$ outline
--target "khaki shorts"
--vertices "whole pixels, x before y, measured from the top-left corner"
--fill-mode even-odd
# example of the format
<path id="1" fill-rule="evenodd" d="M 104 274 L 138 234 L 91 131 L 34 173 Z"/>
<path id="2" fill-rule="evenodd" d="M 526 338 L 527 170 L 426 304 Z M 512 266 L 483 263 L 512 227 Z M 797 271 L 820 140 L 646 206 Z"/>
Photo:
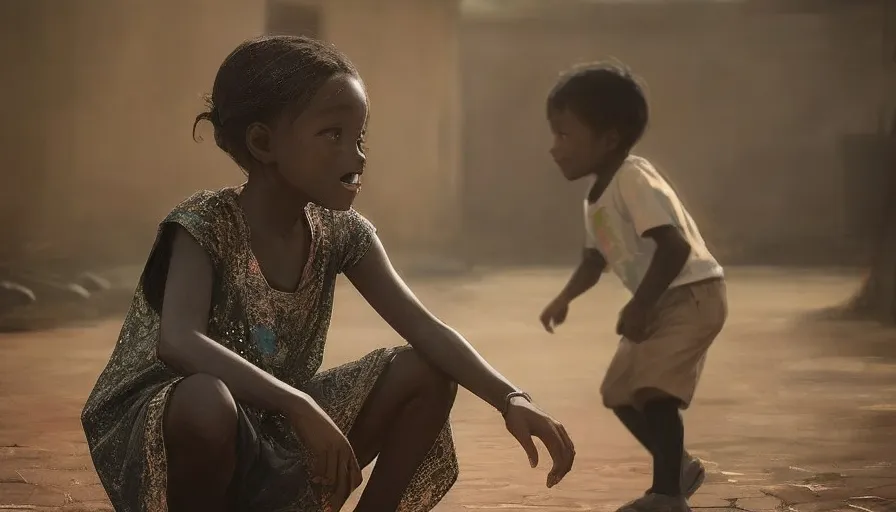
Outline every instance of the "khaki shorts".
<path id="1" fill-rule="evenodd" d="M 646 391 L 658 390 L 681 400 L 683 410 L 690 405 L 705 362 L 708 349 L 722 329 L 727 317 L 727 298 L 725 281 L 721 279 L 712 279 L 669 289 L 661 298 L 648 325 L 648 339 L 638 344 L 623 337 L 619 343 L 617 350 L 609 366 L 601 388 L 604 405 L 609 408 L 628 406 L 640 407 Z"/>

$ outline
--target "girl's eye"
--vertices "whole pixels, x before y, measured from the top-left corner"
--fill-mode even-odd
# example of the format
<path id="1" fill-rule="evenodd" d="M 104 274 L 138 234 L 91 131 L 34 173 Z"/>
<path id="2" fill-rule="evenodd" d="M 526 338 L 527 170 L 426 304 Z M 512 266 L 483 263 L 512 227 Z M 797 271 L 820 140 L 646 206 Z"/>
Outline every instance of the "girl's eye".
<path id="1" fill-rule="evenodd" d="M 322 134 L 328 138 L 336 142 L 341 141 L 342 132 L 342 128 L 334 128 L 328 129 L 323 131 Z"/>

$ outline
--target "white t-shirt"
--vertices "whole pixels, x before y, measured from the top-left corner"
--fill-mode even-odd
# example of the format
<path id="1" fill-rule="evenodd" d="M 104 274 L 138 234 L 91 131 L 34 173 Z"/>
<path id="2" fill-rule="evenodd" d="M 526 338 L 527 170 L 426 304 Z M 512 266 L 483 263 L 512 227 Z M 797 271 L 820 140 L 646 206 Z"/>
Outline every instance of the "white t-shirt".
<path id="1" fill-rule="evenodd" d="M 709 251 L 695 223 L 667 181 L 646 159 L 630 155 L 625 161 L 597 202 L 590 204 L 586 196 L 584 203 L 586 234 L 586 247 L 598 250 L 607 261 L 608 266 L 631 292 L 635 293 L 646 273 L 656 249 L 654 240 L 640 236 L 650 229 L 665 225 L 677 226 L 691 246 L 690 256 L 678 277 L 671 283 L 670 288 L 724 275 L 723 269 Z M 589 190 L 598 178 L 594 177 L 590 183 Z"/>

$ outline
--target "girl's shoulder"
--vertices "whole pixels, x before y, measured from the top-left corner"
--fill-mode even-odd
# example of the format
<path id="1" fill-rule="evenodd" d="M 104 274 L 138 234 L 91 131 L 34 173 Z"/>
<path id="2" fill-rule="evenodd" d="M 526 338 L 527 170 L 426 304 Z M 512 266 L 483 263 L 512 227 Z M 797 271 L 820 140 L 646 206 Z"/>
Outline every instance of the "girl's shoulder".
<path id="1" fill-rule="evenodd" d="M 347 210 L 330 210 L 317 205 L 312 204 L 311 207 L 313 212 L 319 219 L 324 228 L 329 232 L 341 238 L 362 235 L 371 233 L 375 233 L 376 229 L 371 222 L 354 208 Z"/>
<path id="2" fill-rule="evenodd" d="M 218 190 L 201 190 L 196 192 L 176 205 L 166 217 L 166 220 L 184 218 L 189 218 L 198 221 L 213 222 L 221 220 L 232 220 L 238 213 L 237 193 L 234 189 L 229 187 Z"/>
<path id="3" fill-rule="evenodd" d="M 216 191 L 208 190 L 200 190 L 182 201 L 171 210 L 162 222 L 162 227 L 177 225 L 186 230 L 209 254 L 215 262 L 234 250 L 239 239 L 242 222 L 241 212 L 237 201 L 238 195 L 234 188 L 225 188 Z"/>
<path id="4" fill-rule="evenodd" d="M 329 241 L 331 251 L 330 256 L 335 259 L 338 271 L 342 272 L 358 263 L 376 238 L 376 228 L 369 220 L 353 208 L 345 211 L 331 210 L 312 204 L 312 210 L 319 220 L 320 225 Z"/>

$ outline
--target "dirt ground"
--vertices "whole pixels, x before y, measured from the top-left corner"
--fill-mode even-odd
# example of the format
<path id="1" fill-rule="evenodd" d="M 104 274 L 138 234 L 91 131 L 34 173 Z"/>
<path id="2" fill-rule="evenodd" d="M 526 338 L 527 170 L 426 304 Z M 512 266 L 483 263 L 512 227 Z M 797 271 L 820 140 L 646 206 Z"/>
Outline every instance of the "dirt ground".
<path id="1" fill-rule="evenodd" d="M 710 472 L 706 484 L 692 500 L 692 507 L 718 510 L 857 511 L 896 511 L 896 332 L 868 325 L 835 325 L 800 320 L 807 312 L 842 301 L 857 287 L 855 275 L 763 269 L 734 269 L 729 278 L 730 322 L 713 348 L 694 405 L 685 415 L 689 450 L 707 461 Z M 546 270 L 492 273 L 462 279 L 414 280 L 411 286 L 434 312 L 463 333 L 500 370 L 525 389 L 547 410 L 563 421 L 576 443 L 578 454 L 574 471 L 556 489 L 545 489 L 546 460 L 539 469 L 529 469 L 523 452 L 505 432 L 499 415 L 464 391 L 452 415 L 461 466 L 461 478 L 437 511 L 609 511 L 644 491 L 649 481 L 649 462 L 644 452 L 600 405 L 597 386 L 617 340 L 611 329 L 627 294 L 611 279 L 574 305 L 568 322 L 552 337 L 541 331 L 535 317 L 565 280 L 566 272 Z M 0 510 L 109 510 L 90 463 L 78 420 L 80 408 L 115 341 L 120 323 L 110 320 L 96 326 L 0 336 Z M 400 341 L 348 285 L 341 283 L 325 365 L 336 365 L 378 347 Z"/>

